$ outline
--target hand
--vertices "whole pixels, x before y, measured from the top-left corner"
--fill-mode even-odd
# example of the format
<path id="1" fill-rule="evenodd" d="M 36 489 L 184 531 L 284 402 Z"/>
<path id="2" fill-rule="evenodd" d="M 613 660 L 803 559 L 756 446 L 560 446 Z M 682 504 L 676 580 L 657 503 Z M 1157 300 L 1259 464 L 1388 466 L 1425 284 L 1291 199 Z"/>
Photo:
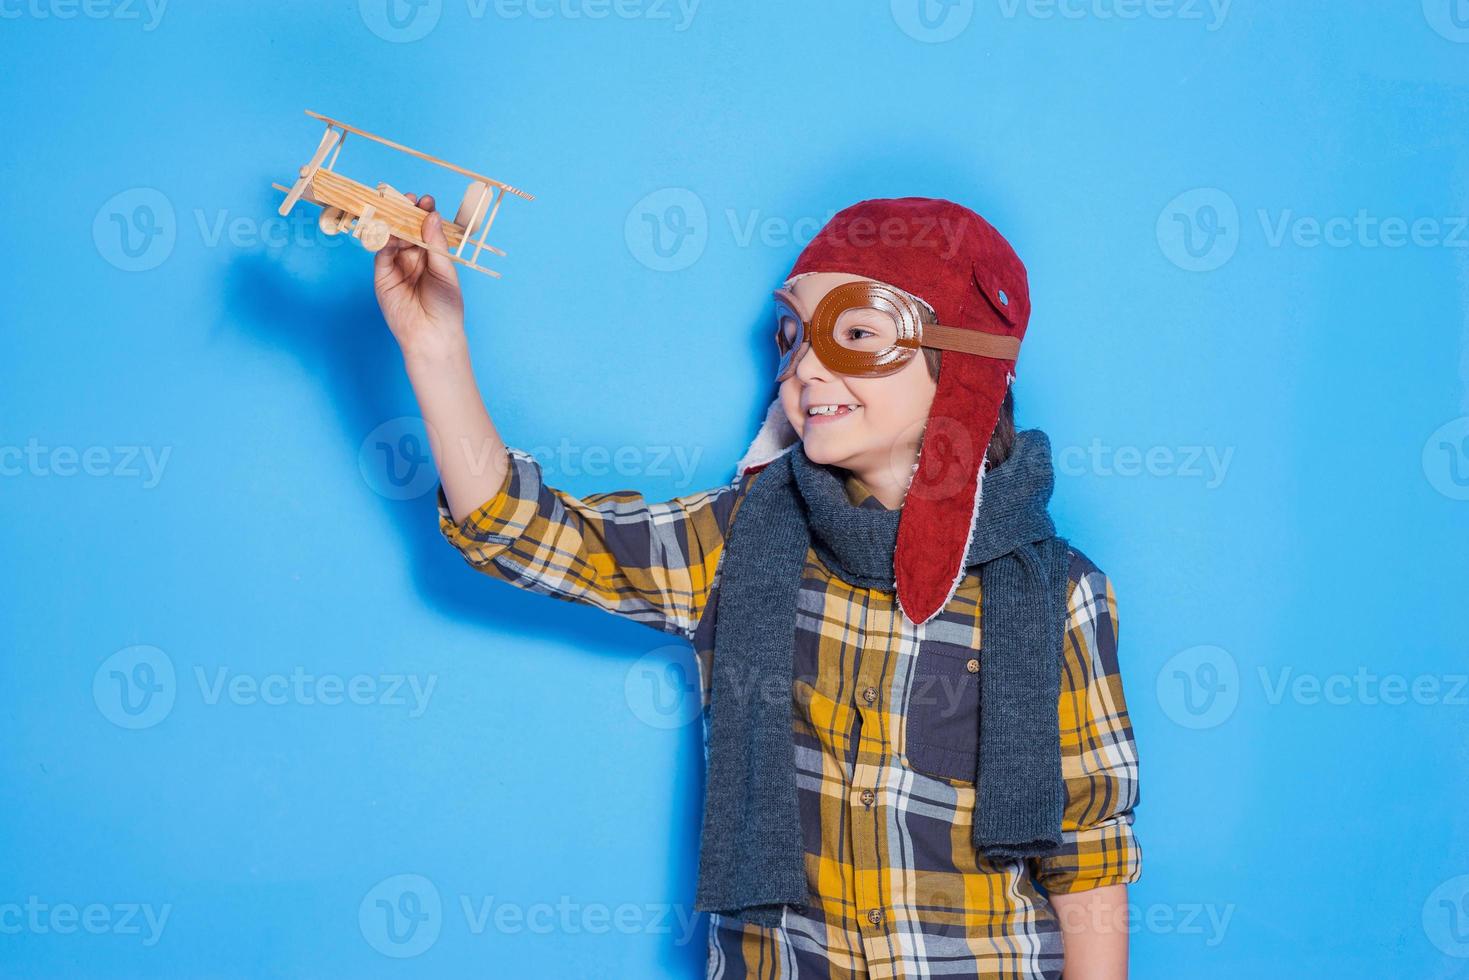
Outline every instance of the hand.
<path id="1" fill-rule="evenodd" d="M 455 266 L 446 253 L 448 249 L 439 213 L 435 210 L 433 196 L 406 194 L 425 214 L 421 233 L 422 240 L 442 251 L 435 252 L 394 236 L 374 257 L 374 288 L 385 319 L 404 354 L 415 353 L 440 354 L 462 348 L 465 342 L 463 323 L 463 301 Z"/>

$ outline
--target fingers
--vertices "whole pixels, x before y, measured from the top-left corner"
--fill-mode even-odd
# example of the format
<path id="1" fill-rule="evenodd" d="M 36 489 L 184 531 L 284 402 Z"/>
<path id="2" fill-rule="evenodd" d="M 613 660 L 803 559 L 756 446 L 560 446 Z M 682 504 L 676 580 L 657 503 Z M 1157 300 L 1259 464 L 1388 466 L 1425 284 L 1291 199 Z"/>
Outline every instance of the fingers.
<path id="1" fill-rule="evenodd" d="M 434 211 L 425 218 L 423 231 L 424 241 L 431 246 L 427 251 L 428 271 L 452 284 L 457 278 L 452 261 L 448 256 L 448 245 L 443 230 L 443 221 L 438 212 Z"/>

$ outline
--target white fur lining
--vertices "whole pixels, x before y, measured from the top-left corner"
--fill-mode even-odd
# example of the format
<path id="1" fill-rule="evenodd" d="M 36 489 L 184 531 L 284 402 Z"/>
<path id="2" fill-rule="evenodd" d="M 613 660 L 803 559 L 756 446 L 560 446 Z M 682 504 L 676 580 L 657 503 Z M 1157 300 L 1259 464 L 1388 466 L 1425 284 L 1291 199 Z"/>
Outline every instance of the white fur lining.
<path id="1" fill-rule="evenodd" d="M 767 463 L 789 451 L 799 440 L 799 436 L 791 425 L 778 394 L 768 407 L 766 416 L 755 438 L 738 463 L 736 469 L 736 480 L 742 477 L 747 469 Z"/>
<path id="2" fill-rule="evenodd" d="M 983 482 L 988 466 L 988 444 L 982 451 L 980 468 L 976 480 L 976 488 L 965 543 L 961 552 L 957 570 L 944 599 L 930 616 L 922 622 L 925 623 L 948 605 L 967 572 L 967 554 L 972 542 L 983 497 Z M 895 588 L 899 609 L 909 621 L 919 625 L 902 605 L 901 598 Z M 1014 374 L 1007 371 L 1006 385 L 1008 389 L 1015 379 Z M 922 442 L 920 442 L 919 455 L 921 460 Z M 915 462 L 915 475 L 918 466 Z"/>

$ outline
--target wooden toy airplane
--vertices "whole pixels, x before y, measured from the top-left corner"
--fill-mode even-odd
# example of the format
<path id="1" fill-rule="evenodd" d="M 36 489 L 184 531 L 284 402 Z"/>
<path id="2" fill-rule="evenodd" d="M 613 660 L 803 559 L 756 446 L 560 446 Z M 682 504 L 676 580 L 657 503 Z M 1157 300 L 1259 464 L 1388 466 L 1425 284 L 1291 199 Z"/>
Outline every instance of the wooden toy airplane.
<path id="1" fill-rule="evenodd" d="M 273 183 L 272 187 L 287 194 L 278 211 L 283 217 L 302 199 L 324 208 L 318 224 L 328 236 L 347 231 L 371 252 L 377 252 L 394 236 L 426 248 L 433 248 L 419 238 L 425 212 L 385 182 L 371 188 L 332 170 L 348 133 L 353 133 L 471 178 L 453 221 L 442 224 L 450 260 L 498 279 L 502 273 L 478 264 L 482 249 L 503 257 L 506 253 L 485 240 L 506 192 L 531 201 L 533 196 L 514 187 L 306 109 L 307 115 L 326 123 L 326 130 L 309 163 L 301 168 L 293 187 Z M 463 255 L 473 236 L 474 246 L 470 256 Z"/>

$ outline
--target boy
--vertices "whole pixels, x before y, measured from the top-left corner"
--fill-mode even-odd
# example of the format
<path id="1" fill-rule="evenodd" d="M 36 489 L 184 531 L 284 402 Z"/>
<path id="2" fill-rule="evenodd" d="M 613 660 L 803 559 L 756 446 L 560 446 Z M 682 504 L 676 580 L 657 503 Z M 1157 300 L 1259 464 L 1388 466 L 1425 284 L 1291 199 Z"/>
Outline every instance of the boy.
<path id="1" fill-rule="evenodd" d="M 1126 885 L 1140 877 L 1140 850 L 1132 830 L 1138 764 L 1116 659 L 1116 605 L 1108 576 L 1056 534 L 1046 509 L 1053 485 L 1049 442 L 1040 430 L 1014 431 L 1009 383 L 1030 313 L 1026 271 L 1007 243 L 981 216 L 952 202 L 907 198 L 863 202 L 837 214 L 805 250 L 776 298 L 777 399 L 729 485 L 655 504 L 628 490 L 576 497 L 546 485 L 535 457 L 505 446 L 487 415 L 469 366 L 456 273 L 447 258 L 395 240 L 375 257 L 376 289 L 429 427 L 440 474 L 440 530 L 476 570 L 522 588 L 595 606 L 691 641 L 700 667 L 707 774 L 696 910 L 710 912 L 709 977 L 1050 977 L 1083 980 L 1127 975 Z M 442 246 L 440 220 L 425 196 L 425 241 Z"/>

